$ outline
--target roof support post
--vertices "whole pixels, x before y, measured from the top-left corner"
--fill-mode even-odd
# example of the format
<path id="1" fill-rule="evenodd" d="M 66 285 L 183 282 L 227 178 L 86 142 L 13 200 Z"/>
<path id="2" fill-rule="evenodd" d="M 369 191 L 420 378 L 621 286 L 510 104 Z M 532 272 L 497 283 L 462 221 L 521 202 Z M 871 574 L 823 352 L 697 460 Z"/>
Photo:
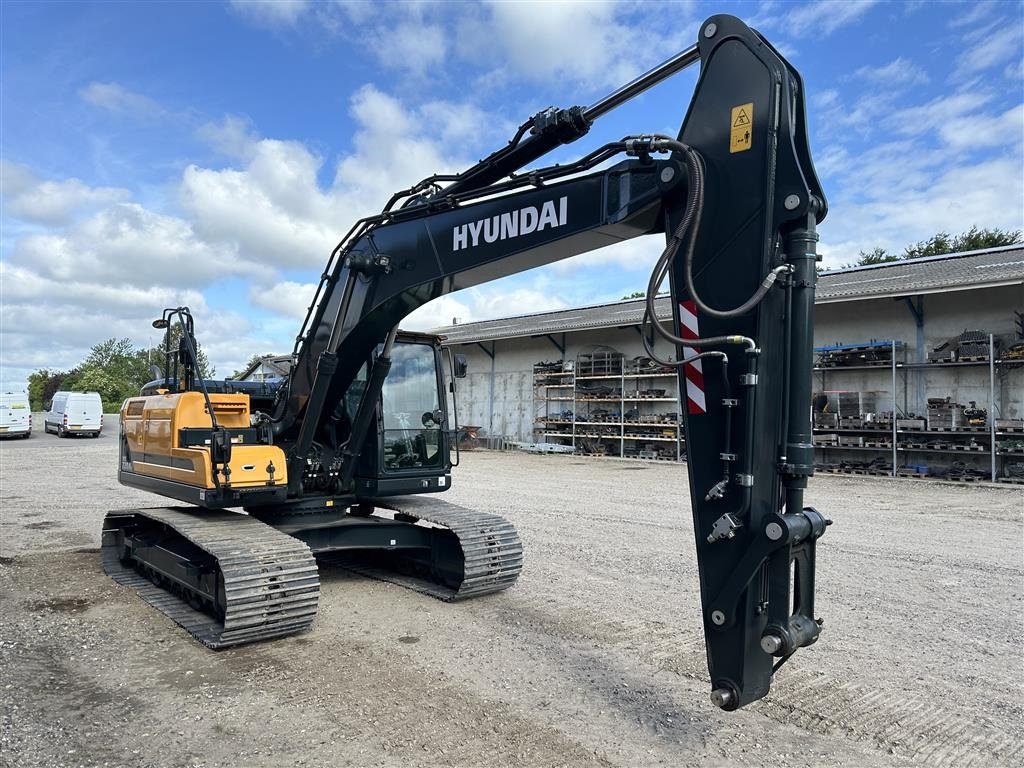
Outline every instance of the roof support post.
<path id="1" fill-rule="evenodd" d="M 916 331 L 915 345 L 916 349 L 916 358 L 915 362 L 922 363 L 927 359 L 925 347 L 923 295 L 918 295 L 913 297 L 903 297 L 903 302 L 914 318 Z M 924 374 L 922 369 L 914 370 L 915 382 L 915 413 L 921 413 L 924 408 Z"/>
<path id="2" fill-rule="evenodd" d="M 563 331 L 561 335 L 561 343 L 551 334 L 544 334 L 544 337 L 548 339 L 562 354 L 564 358 L 566 346 L 566 335 Z"/>
<path id="3" fill-rule="evenodd" d="M 488 349 L 483 343 L 479 342 L 475 342 L 478 347 L 493 361 L 495 357 L 495 348 L 496 342 L 492 342 L 491 349 Z"/>

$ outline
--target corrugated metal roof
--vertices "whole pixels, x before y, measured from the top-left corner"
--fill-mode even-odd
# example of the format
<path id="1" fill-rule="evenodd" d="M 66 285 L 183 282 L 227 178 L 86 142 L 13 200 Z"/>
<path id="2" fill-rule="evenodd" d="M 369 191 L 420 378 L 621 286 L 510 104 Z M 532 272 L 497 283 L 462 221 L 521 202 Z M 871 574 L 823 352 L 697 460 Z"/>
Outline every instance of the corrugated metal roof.
<path id="1" fill-rule="evenodd" d="M 1024 284 L 1024 245 L 1016 245 L 954 254 L 826 272 L 820 274 L 815 301 L 820 304 L 976 289 L 1000 285 Z M 524 315 L 443 327 L 432 331 L 447 337 L 448 342 L 464 343 L 634 325 L 641 323 L 644 309 L 644 299 L 633 299 L 556 311 Z M 671 314 L 668 296 L 657 298 L 656 307 L 660 319 L 668 319 Z"/>

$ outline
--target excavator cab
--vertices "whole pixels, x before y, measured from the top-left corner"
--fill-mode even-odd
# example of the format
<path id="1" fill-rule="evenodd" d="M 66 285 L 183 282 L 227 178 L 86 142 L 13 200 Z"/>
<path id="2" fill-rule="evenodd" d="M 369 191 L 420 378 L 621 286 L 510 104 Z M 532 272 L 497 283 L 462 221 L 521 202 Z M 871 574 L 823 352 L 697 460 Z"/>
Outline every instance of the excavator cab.
<path id="1" fill-rule="evenodd" d="M 391 365 L 383 384 L 376 414 L 376 429 L 369 431 L 356 477 L 357 494 L 364 497 L 393 495 L 446 490 L 450 487 L 451 453 L 454 431 L 450 425 L 458 422 L 448 413 L 445 369 L 448 363 L 437 336 L 400 331 L 391 353 Z M 345 404 L 348 420 L 354 420 L 367 380 L 365 366 L 346 392 Z M 461 371 L 452 365 L 447 376 L 454 378 Z"/>

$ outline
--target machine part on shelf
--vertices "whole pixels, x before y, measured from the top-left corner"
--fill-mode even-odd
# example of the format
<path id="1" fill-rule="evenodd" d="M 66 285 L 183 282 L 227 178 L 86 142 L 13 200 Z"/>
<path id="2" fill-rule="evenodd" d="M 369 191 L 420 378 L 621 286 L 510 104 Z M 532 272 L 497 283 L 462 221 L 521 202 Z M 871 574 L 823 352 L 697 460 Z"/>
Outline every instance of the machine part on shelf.
<path id="1" fill-rule="evenodd" d="M 560 359 L 553 362 L 548 361 L 535 363 L 533 369 L 535 374 L 542 373 L 561 373 L 564 371 L 563 364 L 563 360 Z"/>
<path id="2" fill-rule="evenodd" d="M 814 352 L 818 354 L 817 365 L 822 368 L 860 366 L 876 366 L 883 367 L 893 364 L 893 342 L 889 340 L 874 340 L 853 344 L 838 344 L 816 347 Z M 900 341 L 896 343 L 897 362 L 902 362 L 901 358 L 905 355 L 905 345 Z"/>
<path id="3" fill-rule="evenodd" d="M 577 377 L 594 376 L 616 376 L 624 373 L 624 356 L 619 352 L 609 347 L 598 347 L 590 351 L 578 354 L 575 363 L 575 369 Z"/>
<path id="4" fill-rule="evenodd" d="M 556 453 L 563 453 L 570 454 L 575 452 L 574 446 L 568 445 L 564 445 L 556 443 L 545 442 L 527 443 L 520 442 L 511 444 L 512 446 L 529 453 L 545 454 Z"/>
<path id="5" fill-rule="evenodd" d="M 988 420 L 987 409 L 983 408 L 978 408 L 975 401 L 969 401 L 969 405 L 962 408 L 962 413 L 967 425 L 972 426 L 982 426 L 986 425 Z"/>
<path id="6" fill-rule="evenodd" d="M 989 360 L 989 333 L 981 330 L 970 331 L 966 330 L 960 334 L 947 340 L 930 351 L 927 356 L 928 362 L 935 363 L 958 362 L 981 362 Z"/>
<path id="7" fill-rule="evenodd" d="M 1009 478 L 1024 479 L 1024 462 L 1008 462 L 1004 467 L 1004 475 Z"/>

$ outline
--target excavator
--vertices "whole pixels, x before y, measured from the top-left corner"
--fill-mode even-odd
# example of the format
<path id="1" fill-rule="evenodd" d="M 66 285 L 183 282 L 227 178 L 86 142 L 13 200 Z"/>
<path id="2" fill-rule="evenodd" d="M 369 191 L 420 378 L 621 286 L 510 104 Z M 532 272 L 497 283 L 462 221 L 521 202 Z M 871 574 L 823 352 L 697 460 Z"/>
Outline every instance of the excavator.
<path id="1" fill-rule="evenodd" d="M 379 214 L 357 221 L 333 250 L 297 338 L 290 373 L 275 384 L 208 380 L 199 377 L 193 318 L 187 307 L 167 308 L 153 326 L 167 330 L 163 375 L 124 403 L 120 417 L 119 481 L 178 501 L 176 506 L 111 511 L 104 517 L 101 554 L 106 571 L 213 649 L 286 636 L 310 628 L 319 600 L 318 562 L 341 558 L 347 566 L 448 601 L 500 592 L 514 584 L 523 566 L 523 544 L 510 521 L 441 500 L 458 460 L 457 423 L 447 404 L 466 372 L 465 358 L 446 349 L 440 337 L 397 330 L 404 317 L 439 296 L 646 234 L 663 235 L 666 243 L 649 280 L 642 336 L 649 356 L 678 370 L 687 445 L 689 485 L 712 702 L 731 711 L 766 696 L 775 670 L 821 633 L 814 609 L 815 544 L 831 521 L 803 501 L 813 464 L 810 413 L 816 229 L 828 207 L 810 159 L 802 78 L 769 42 L 737 18 L 716 14 L 700 25 L 697 43 L 588 107 L 546 108 L 524 122 L 509 143 L 460 173 L 434 175 L 392 196 Z M 545 155 L 582 137 L 598 118 L 683 69 L 699 63 L 698 81 L 677 137 L 640 133 L 605 144 L 571 163 L 533 167 Z M 672 299 L 671 325 L 656 315 L 653 301 L 667 278 Z"/>

